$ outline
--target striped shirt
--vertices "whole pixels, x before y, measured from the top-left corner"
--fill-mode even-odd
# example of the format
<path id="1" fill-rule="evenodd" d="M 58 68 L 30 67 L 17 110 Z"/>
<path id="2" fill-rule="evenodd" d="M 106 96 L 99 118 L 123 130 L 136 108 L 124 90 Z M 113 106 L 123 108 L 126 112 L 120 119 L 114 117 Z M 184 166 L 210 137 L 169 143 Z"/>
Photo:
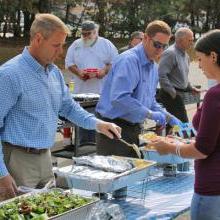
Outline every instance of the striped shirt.
<path id="1" fill-rule="evenodd" d="M 68 88 L 65 84 L 61 71 L 53 64 L 48 65 L 46 69 L 42 66 L 32 57 L 27 48 L 25 48 L 21 54 L 11 59 L 0 67 L 0 108 L 1 112 L 0 117 L 0 140 L 6 142 L 16 145 L 40 149 L 45 148 L 49 148 L 53 146 L 57 127 L 58 114 L 66 118 L 79 126 L 89 129 L 95 129 L 97 120 L 94 116 L 81 108 L 71 97 L 69 93 Z M 9 174 L 4 163 L 1 141 L 0 143 L 0 177 Z"/>

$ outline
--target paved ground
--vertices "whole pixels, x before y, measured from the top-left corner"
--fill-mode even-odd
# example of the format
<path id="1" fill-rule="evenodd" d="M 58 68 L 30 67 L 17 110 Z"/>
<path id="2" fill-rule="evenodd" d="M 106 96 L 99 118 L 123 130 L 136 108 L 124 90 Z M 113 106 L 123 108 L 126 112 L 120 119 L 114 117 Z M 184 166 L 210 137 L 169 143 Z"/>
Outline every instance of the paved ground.
<path id="1" fill-rule="evenodd" d="M 189 79 L 192 85 L 201 85 L 202 88 L 200 89 L 205 90 L 207 89 L 207 79 L 202 72 L 198 67 L 198 64 L 194 62 L 192 62 L 190 66 L 190 70 Z M 188 105 L 187 108 L 188 115 L 190 120 L 191 120 L 196 110 L 196 105 Z M 202 96 L 204 96 L 204 93 L 202 93 Z"/>

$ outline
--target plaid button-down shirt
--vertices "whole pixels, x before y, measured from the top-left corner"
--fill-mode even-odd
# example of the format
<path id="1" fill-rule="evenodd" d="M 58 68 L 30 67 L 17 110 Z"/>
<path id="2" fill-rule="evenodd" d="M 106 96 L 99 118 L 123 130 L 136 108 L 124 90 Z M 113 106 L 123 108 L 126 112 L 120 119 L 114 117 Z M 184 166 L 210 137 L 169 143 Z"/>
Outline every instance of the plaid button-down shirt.
<path id="1" fill-rule="evenodd" d="M 26 47 L 22 53 L 7 62 L 0 67 L 0 140 L 16 145 L 41 149 L 42 148 L 49 148 L 53 146 L 56 132 L 58 116 L 59 115 L 64 117 L 76 124 L 87 129 L 95 129 L 97 120 L 93 115 L 88 113 L 79 106 L 71 97 L 69 93 L 68 88 L 65 84 L 62 74 L 58 68 L 53 64 L 49 64 L 47 68 L 42 67 L 32 56 Z M 7 168 L 5 166 L 3 158 L 1 141 L 0 144 L 0 177 L 8 174 Z"/>

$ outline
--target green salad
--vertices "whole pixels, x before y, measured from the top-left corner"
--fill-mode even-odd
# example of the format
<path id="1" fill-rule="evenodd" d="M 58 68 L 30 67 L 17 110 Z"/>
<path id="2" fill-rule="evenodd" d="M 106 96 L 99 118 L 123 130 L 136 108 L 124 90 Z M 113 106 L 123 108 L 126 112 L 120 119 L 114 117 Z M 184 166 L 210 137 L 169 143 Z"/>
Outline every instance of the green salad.
<path id="1" fill-rule="evenodd" d="M 67 211 L 87 204 L 93 201 L 93 200 L 69 193 L 67 193 L 57 190 L 51 190 L 53 191 L 31 195 L 33 196 L 24 196 L 16 198 L 14 200 L 4 204 L 0 206 L 0 220 L 46 220 L 53 216 L 61 214 Z"/>

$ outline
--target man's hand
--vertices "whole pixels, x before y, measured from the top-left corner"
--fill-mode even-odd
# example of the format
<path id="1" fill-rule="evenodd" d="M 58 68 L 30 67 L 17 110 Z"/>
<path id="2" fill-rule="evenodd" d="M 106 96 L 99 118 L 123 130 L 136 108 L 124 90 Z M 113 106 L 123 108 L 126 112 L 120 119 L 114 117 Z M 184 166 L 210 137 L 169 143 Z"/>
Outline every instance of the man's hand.
<path id="1" fill-rule="evenodd" d="M 81 70 L 77 73 L 77 75 L 80 79 L 85 81 L 89 79 L 89 76 L 86 70 L 83 69 Z"/>
<path id="2" fill-rule="evenodd" d="M 82 80 L 87 81 L 85 80 L 89 79 L 89 77 L 87 73 L 88 72 L 84 70 L 86 69 L 80 69 L 75 65 L 73 65 L 68 68 L 71 72 Z"/>
<path id="3" fill-rule="evenodd" d="M 172 127 L 176 125 L 180 127 L 181 127 L 182 123 L 179 119 L 172 115 L 170 117 L 169 115 L 169 120 L 167 122 L 171 127 L 172 125 Z"/>
<path id="4" fill-rule="evenodd" d="M 166 123 L 166 117 L 164 113 L 158 111 L 154 111 L 153 113 L 153 110 L 150 114 L 150 119 L 154 120 L 155 121 L 157 125 L 159 125 L 163 127 L 165 127 Z"/>
<path id="5" fill-rule="evenodd" d="M 107 136 L 111 139 L 112 139 L 114 138 L 113 133 L 117 138 L 121 138 L 121 128 L 115 124 L 113 123 L 107 122 L 100 120 L 99 120 L 96 125 L 96 131 L 103 134 Z"/>
<path id="6" fill-rule="evenodd" d="M 18 191 L 17 192 L 17 187 L 15 182 L 13 178 L 12 179 L 11 175 L 6 175 L 8 176 L 0 177 L 0 200 L 3 200 L 1 201 L 15 197 Z"/>
<path id="7" fill-rule="evenodd" d="M 99 69 L 99 70 L 96 77 L 99 79 L 102 79 L 106 74 L 106 68 L 102 68 L 104 69 Z"/>
<path id="8" fill-rule="evenodd" d="M 99 70 L 98 75 L 97 73 L 97 78 L 101 79 L 106 75 L 107 75 L 111 67 L 111 64 L 109 63 L 107 64 L 106 64 L 104 68 L 100 69 Z"/>
<path id="9" fill-rule="evenodd" d="M 157 152 L 161 155 L 163 155 L 168 154 L 173 152 L 175 148 L 175 144 L 170 143 L 167 141 L 162 137 L 158 137 L 154 139 L 150 141 L 149 141 L 148 145 L 151 146 L 153 146 Z"/>
<path id="10" fill-rule="evenodd" d="M 192 87 L 192 94 L 195 95 L 199 93 L 201 93 L 202 90 L 198 88 L 194 87 Z"/>

